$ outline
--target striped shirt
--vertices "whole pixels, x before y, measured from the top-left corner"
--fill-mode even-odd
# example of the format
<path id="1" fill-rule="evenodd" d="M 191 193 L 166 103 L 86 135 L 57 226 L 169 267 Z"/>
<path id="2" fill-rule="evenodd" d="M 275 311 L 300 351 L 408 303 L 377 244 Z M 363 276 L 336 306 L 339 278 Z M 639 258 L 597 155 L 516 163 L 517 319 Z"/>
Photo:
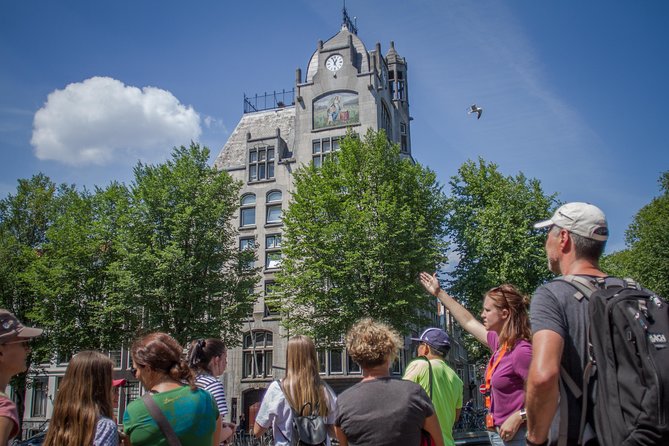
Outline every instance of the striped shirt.
<path id="1" fill-rule="evenodd" d="M 213 396 L 218 408 L 222 420 L 228 413 L 228 410 L 224 388 L 221 382 L 216 378 L 211 375 L 205 374 L 198 374 L 195 381 L 196 385 L 200 388 L 209 392 Z"/>

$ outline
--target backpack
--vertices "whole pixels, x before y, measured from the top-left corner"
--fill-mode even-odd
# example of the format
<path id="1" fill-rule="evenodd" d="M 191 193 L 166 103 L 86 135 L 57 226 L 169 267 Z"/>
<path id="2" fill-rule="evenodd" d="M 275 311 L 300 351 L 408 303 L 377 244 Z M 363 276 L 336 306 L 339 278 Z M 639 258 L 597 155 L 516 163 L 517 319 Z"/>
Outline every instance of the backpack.
<path id="1" fill-rule="evenodd" d="M 291 446 L 325 446 L 327 443 L 327 433 L 328 429 L 325 418 L 318 414 L 319 407 L 307 401 L 302 407 L 298 413 L 291 405 L 292 421 L 290 429 L 291 433 L 290 437 L 281 432 L 285 438 L 290 438 Z M 286 395 L 283 384 L 278 380 L 282 393 Z"/>
<path id="2" fill-rule="evenodd" d="M 582 397 L 582 414 L 579 432 L 579 444 L 582 444 L 588 413 L 592 413 L 596 435 L 600 445 L 652 445 L 669 444 L 669 316 L 669 304 L 657 296 L 639 286 L 634 280 L 626 279 L 607 284 L 604 278 L 588 278 L 581 276 L 568 275 L 557 279 L 571 284 L 577 291 L 573 297 L 588 299 L 588 356 L 581 385 L 576 384 L 563 367 L 561 374 L 563 383 L 577 399 Z M 567 417 L 561 417 L 560 435 L 565 443 Z"/>

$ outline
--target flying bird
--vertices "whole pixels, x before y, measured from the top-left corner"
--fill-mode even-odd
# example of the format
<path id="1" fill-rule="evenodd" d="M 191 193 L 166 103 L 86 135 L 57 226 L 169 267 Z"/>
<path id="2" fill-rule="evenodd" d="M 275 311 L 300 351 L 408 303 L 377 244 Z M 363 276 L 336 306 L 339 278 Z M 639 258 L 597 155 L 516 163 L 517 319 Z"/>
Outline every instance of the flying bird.
<path id="1" fill-rule="evenodd" d="M 479 107 L 475 104 L 471 105 L 469 112 L 467 113 L 470 114 L 476 113 L 477 115 L 477 119 L 480 119 L 483 109 Z"/>

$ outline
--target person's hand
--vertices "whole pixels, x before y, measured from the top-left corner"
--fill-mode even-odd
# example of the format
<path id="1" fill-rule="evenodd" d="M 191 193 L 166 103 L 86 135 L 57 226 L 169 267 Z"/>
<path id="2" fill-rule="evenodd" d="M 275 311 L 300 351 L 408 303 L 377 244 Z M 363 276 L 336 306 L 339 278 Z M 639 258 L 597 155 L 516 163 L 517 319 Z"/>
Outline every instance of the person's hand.
<path id="1" fill-rule="evenodd" d="M 431 294 L 436 297 L 438 296 L 440 290 L 441 290 L 439 282 L 436 276 L 436 272 L 432 275 L 426 272 L 420 272 L 420 281 L 425 290 Z"/>
<path id="2" fill-rule="evenodd" d="M 226 443 L 232 439 L 234 435 L 236 426 L 234 423 L 222 422 L 222 426 L 221 431 L 220 438 L 223 443 Z"/>
<path id="3" fill-rule="evenodd" d="M 512 440 L 516 434 L 523 422 L 520 415 L 519 411 L 515 411 L 506 419 L 500 427 L 498 432 L 503 441 L 507 442 Z"/>

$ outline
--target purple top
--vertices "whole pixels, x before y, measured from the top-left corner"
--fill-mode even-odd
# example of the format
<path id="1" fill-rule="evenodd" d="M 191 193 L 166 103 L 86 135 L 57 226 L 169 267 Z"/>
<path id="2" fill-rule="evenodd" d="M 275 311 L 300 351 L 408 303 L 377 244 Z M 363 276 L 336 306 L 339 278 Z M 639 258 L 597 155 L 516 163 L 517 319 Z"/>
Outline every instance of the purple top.
<path id="1" fill-rule="evenodd" d="M 495 369 L 491 378 L 492 410 L 495 426 L 501 426 L 506 419 L 514 412 L 524 407 L 524 400 L 525 396 L 524 389 L 530 365 L 532 350 L 531 344 L 525 340 L 519 340 L 511 351 L 507 351 Z M 498 334 L 492 331 L 487 331 L 487 340 L 493 355 L 493 364 L 497 357 L 499 344 Z"/>

